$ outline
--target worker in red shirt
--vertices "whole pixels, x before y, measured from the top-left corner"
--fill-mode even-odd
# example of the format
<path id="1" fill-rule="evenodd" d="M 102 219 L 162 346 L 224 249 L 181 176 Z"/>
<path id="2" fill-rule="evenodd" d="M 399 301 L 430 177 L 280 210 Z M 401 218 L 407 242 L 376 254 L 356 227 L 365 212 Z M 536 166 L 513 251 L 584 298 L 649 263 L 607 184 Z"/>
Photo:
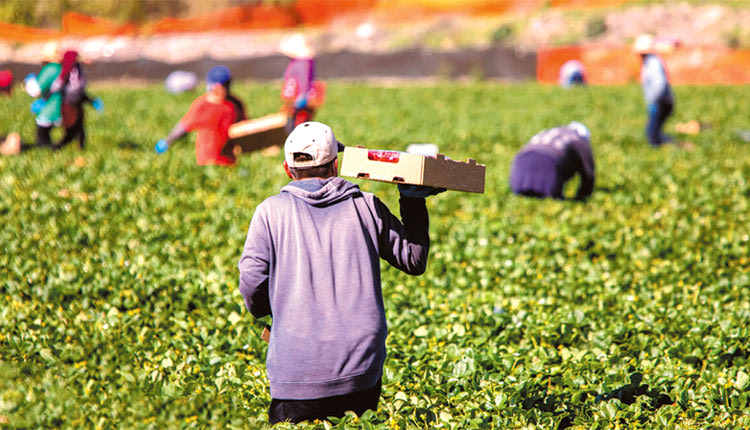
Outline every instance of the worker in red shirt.
<path id="1" fill-rule="evenodd" d="M 188 132 L 196 130 L 197 134 L 195 143 L 196 161 L 198 165 L 233 165 L 236 157 L 222 155 L 221 151 L 228 138 L 228 129 L 237 116 L 234 105 L 227 98 L 231 78 L 231 74 L 228 68 L 220 65 L 209 70 L 206 77 L 207 92 L 193 101 L 188 111 L 165 139 L 158 140 L 154 150 L 160 154 L 165 152 L 173 142 L 185 136 Z"/>

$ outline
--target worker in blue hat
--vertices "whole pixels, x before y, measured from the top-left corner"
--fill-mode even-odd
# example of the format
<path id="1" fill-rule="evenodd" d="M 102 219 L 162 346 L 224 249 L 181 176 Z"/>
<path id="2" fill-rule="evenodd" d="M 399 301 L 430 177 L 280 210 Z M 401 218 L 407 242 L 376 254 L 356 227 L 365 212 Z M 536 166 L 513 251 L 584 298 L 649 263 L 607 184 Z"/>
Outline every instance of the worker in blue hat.
<path id="1" fill-rule="evenodd" d="M 510 176 L 510 184 L 513 194 L 542 198 L 564 199 L 564 186 L 575 174 L 580 174 L 580 185 L 574 200 L 586 201 L 594 190 L 594 161 L 590 143 L 590 131 L 583 123 L 573 121 L 568 125 L 545 130 L 533 136 L 514 158 Z"/>
<path id="2" fill-rule="evenodd" d="M 196 130 L 196 138 L 195 147 L 197 165 L 231 165 L 235 163 L 235 157 L 231 155 L 223 155 L 221 152 L 228 139 L 228 127 L 238 119 L 238 108 L 228 99 L 231 79 L 231 74 L 228 68 L 220 65 L 209 70 L 206 77 L 206 93 L 194 100 L 188 111 L 172 130 L 167 137 L 158 141 L 155 147 L 155 151 L 160 154 L 165 152 L 173 142 L 183 137 L 192 130 Z M 242 113 L 244 117 L 244 107 Z"/>

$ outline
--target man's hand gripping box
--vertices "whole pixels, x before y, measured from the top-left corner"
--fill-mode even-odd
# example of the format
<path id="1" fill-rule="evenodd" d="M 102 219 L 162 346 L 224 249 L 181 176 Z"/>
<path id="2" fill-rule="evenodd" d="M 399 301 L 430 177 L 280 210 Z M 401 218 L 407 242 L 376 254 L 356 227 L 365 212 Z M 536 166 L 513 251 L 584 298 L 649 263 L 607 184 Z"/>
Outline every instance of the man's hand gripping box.
<path id="1" fill-rule="evenodd" d="M 474 159 L 470 159 L 466 162 L 456 161 L 446 158 L 444 154 L 439 154 L 435 157 L 421 155 L 397 151 L 377 150 L 371 150 L 359 147 L 345 147 L 340 173 L 341 176 L 361 178 L 387 182 L 429 186 L 467 192 L 484 193 L 485 179 L 485 165 L 477 164 Z"/>

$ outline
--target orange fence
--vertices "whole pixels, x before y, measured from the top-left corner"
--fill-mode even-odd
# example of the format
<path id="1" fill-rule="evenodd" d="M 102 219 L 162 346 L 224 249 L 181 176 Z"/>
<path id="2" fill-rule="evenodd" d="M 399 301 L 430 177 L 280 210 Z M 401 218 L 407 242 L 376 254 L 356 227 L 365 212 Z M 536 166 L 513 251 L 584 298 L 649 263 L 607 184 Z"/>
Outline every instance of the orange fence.
<path id="1" fill-rule="evenodd" d="M 380 11 L 394 12 L 397 15 L 399 10 L 420 10 L 424 13 L 458 12 L 475 15 L 501 15 L 509 13 L 516 13 L 531 12 L 545 5 L 545 0 L 379 0 L 377 7 Z"/>
<path id="2" fill-rule="evenodd" d="M 537 80 L 542 83 L 557 83 L 561 66 L 567 61 L 573 59 L 581 61 L 585 68 L 587 81 L 592 84 L 622 84 L 636 79 L 639 68 L 638 57 L 631 52 L 630 47 L 603 45 L 578 45 L 576 46 L 554 47 L 540 47 L 537 52 Z"/>
<path id="3" fill-rule="evenodd" d="M 608 7 L 616 7 L 624 4 L 628 0 L 550 0 L 550 6 L 554 8 L 573 8 L 586 9 Z"/>
<path id="4" fill-rule="evenodd" d="M 102 35 L 131 35 L 137 33 L 137 27 L 131 24 L 119 25 L 110 20 L 101 18 L 94 17 L 77 13 L 68 13 L 63 16 L 62 23 L 62 30 L 63 34 L 87 37 Z"/>
<path id="5" fill-rule="evenodd" d="M 547 48 L 540 48 L 537 52 L 537 80 L 542 83 L 557 84 L 561 66 L 568 60 L 573 59 L 581 61 L 584 65 L 588 82 L 595 85 L 623 84 L 639 80 L 640 58 L 627 46 L 593 45 L 587 45 Z M 750 83 L 750 50 L 739 50 L 726 48 L 722 46 L 691 46 L 682 47 L 660 54 L 664 60 L 671 82 L 675 84 L 741 84 Z"/>
<path id="6" fill-rule="evenodd" d="M 0 22 L 0 39 L 8 40 L 12 42 L 35 42 L 44 41 L 60 37 L 62 35 L 59 31 L 36 28 Z"/>
<path id="7" fill-rule="evenodd" d="M 376 0 L 360 0 L 356 1 L 336 0 L 297 0 L 294 4 L 293 9 L 301 24 L 316 26 L 326 24 L 331 22 L 338 17 L 350 14 L 367 12 L 373 9 L 376 4 Z"/>
<path id="8" fill-rule="evenodd" d="M 155 23 L 147 24 L 142 27 L 142 33 L 151 34 L 186 32 L 199 32 L 215 30 L 239 30 L 285 28 L 291 28 L 299 23 L 291 8 L 261 4 L 234 7 L 221 10 L 192 18 L 179 19 L 173 18 L 165 18 Z"/>

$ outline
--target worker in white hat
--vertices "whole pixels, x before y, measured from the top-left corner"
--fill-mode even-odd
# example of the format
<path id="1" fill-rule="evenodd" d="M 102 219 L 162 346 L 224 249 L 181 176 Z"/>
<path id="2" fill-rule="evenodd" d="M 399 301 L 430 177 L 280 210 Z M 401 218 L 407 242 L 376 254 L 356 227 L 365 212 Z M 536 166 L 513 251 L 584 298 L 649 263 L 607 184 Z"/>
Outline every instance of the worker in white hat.
<path id="1" fill-rule="evenodd" d="M 286 129 L 288 134 L 299 124 L 312 120 L 317 107 L 315 99 L 320 97 L 313 94 L 315 90 L 315 51 L 305 36 L 300 33 L 294 33 L 283 37 L 279 45 L 279 51 L 291 59 L 285 70 L 283 76 L 282 99 L 286 101 L 284 108 L 287 112 L 288 118 Z"/>
<path id="2" fill-rule="evenodd" d="M 358 186 L 338 176 L 338 152 L 343 149 L 330 126 L 317 122 L 306 122 L 296 127 L 286 140 L 284 147 L 284 168 L 292 180 L 277 194 L 266 199 L 255 208 L 239 264 L 239 289 L 247 309 L 256 318 L 272 317 L 266 365 L 270 389 L 269 423 L 324 420 L 330 417 L 343 417 L 348 410 L 360 416 L 367 410 L 378 410 L 386 349 L 387 329 L 381 287 L 381 259 L 407 274 L 419 275 L 426 271 L 430 241 L 428 213 L 425 198 L 445 190 L 429 187 L 399 184 L 401 221 L 375 195 L 360 190 Z"/>
<path id="3" fill-rule="evenodd" d="M 650 144 L 655 147 L 670 142 L 672 138 L 662 132 L 663 125 L 672 113 L 674 106 L 674 96 L 668 78 L 663 60 L 657 55 L 656 42 L 653 36 L 644 33 L 636 39 L 633 45 L 633 51 L 641 57 L 642 64 L 641 71 L 641 81 L 648 112 L 648 120 L 646 128 L 646 134 Z"/>

